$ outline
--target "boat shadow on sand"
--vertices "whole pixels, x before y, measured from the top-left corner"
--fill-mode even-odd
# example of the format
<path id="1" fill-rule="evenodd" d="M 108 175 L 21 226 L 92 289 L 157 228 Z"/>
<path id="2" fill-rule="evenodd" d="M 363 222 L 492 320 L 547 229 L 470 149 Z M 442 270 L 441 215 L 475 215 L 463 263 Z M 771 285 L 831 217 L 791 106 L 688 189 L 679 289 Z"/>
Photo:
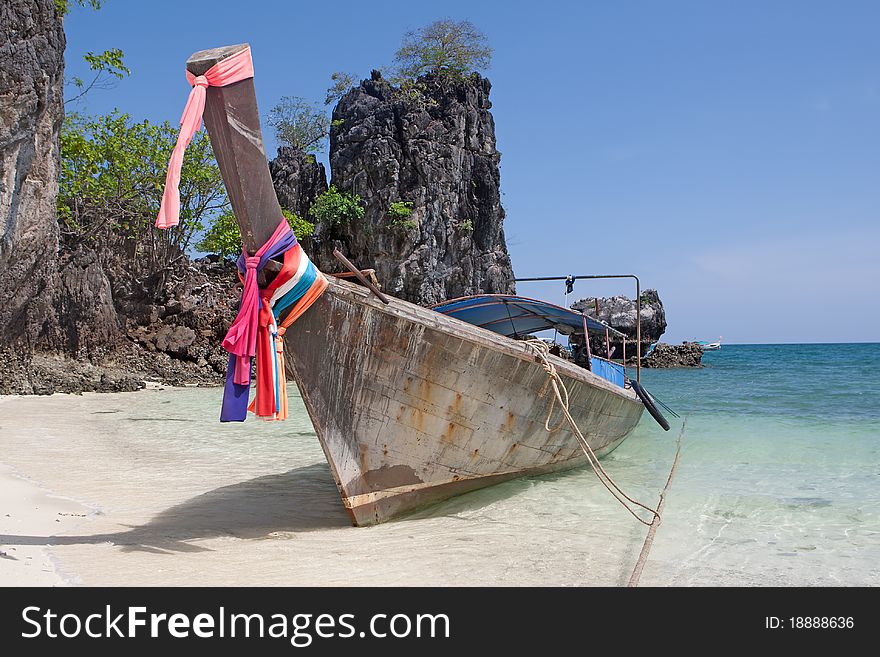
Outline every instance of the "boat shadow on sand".
<path id="1" fill-rule="evenodd" d="M 125 552 L 147 552 L 161 554 L 209 552 L 214 550 L 190 542 L 214 538 L 236 538 L 250 540 L 274 540 L 287 538 L 296 533 L 334 529 L 363 530 L 352 526 L 326 462 L 319 462 L 278 474 L 267 475 L 211 490 L 161 511 L 145 523 L 116 532 L 74 535 L 68 534 L 44 536 L 0 534 L 0 545 L 35 545 L 49 547 L 110 544 Z M 437 519 L 467 521 L 475 516 L 487 523 L 486 510 L 496 503 L 516 495 L 539 481 L 550 482 L 570 476 L 572 471 L 517 479 L 424 506 L 388 523 L 430 521 Z"/>
<path id="2" fill-rule="evenodd" d="M 124 531 L 86 535 L 27 536 L 0 534 L 0 544 L 57 546 L 112 543 L 125 551 L 172 552 L 197 552 L 210 550 L 187 541 L 223 537 L 250 539 L 269 539 L 282 537 L 286 534 L 326 529 L 351 527 L 351 522 L 342 504 L 326 463 L 316 463 L 283 473 L 263 476 L 208 491 L 162 511 L 142 525 L 132 526 Z"/>

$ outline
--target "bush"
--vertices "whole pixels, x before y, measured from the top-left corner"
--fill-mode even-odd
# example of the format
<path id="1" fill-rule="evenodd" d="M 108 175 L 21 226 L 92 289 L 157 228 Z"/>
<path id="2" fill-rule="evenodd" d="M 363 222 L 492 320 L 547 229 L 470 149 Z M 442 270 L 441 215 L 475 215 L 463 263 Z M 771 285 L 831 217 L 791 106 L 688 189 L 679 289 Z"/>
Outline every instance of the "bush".
<path id="1" fill-rule="evenodd" d="M 212 223 L 203 237 L 195 247 L 201 251 L 218 254 L 225 258 L 235 259 L 242 251 L 240 232 L 234 214 L 230 209 L 218 216 Z M 298 239 L 311 237 L 314 233 L 314 224 L 303 219 L 294 213 L 282 208 L 282 213 Z"/>
<path id="2" fill-rule="evenodd" d="M 361 196 L 338 191 L 335 185 L 331 185 L 328 189 L 316 198 L 309 211 L 310 216 L 318 223 L 324 223 L 330 226 L 342 225 L 362 219 L 364 215 Z"/>
<path id="3" fill-rule="evenodd" d="M 300 240 L 314 236 L 315 224 L 303 219 L 296 214 L 283 208 L 282 213 L 288 221 L 288 223 L 296 236 Z"/>
<path id="4" fill-rule="evenodd" d="M 418 224 L 414 220 L 410 219 L 413 209 L 413 202 L 397 201 L 390 205 L 386 213 L 389 218 L 389 225 L 393 227 L 398 227 L 406 229 L 411 229 L 416 228 Z"/>
<path id="5" fill-rule="evenodd" d="M 154 230 L 154 223 L 161 202 L 169 156 L 177 138 L 177 130 L 168 123 L 152 124 L 148 121 L 135 122 L 129 115 L 116 111 L 104 116 L 88 117 L 72 114 L 66 118 L 61 133 L 61 164 L 59 178 L 58 212 L 63 237 L 69 242 L 104 243 L 121 240 L 146 267 L 160 269 L 182 259 L 193 238 L 204 229 L 205 223 L 229 207 L 226 192 L 206 134 L 202 131 L 194 137 L 184 156 L 180 188 L 180 225 L 164 231 Z"/>
<path id="6" fill-rule="evenodd" d="M 219 254 L 222 258 L 236 258 L 242 251 L 240 232 L 233 212 L 229 209 L 218 216 L 212 223 L 202 238 L 196 245 L 197 249 L 204 252 Z"/>

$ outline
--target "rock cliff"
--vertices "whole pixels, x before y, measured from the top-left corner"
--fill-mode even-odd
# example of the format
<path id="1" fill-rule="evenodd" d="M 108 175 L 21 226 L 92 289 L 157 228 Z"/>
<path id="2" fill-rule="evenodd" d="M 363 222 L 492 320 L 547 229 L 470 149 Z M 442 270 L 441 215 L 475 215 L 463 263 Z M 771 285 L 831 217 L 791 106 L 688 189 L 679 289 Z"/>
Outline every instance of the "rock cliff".
<path id="1" fill-rule="evenodd" d="M 489 96 L 491 83 L 477 74 L 461 79 L 428 75 L 403 88 L 395 87 L 374 71 L 371 77 L 342 97 L 334 110 L 330 138 L 330 158 L 333 184 L 340 190 L 361 195 L 365 209 L 364 219 L 355 224 L 331 226 L 317 225 L 312 257 L 323 270 L 339 271 L 339 265 L 330 253 L 337 244 L 358 266 L 375 268 L 385 291 L 410 301 L 426 305 L 459 296 L 481 293 L 513 293 L 513 272 L 504 237 L 504 211 L 501 205 L 499 162 Z M 409 217 L 395 217 L 388 211 L 393 203 L 411 203 L 413 211 Z"/>
<path id="2" fill-rule="evenodd" d="M 277 197 L 282 208 L 292 211 L 302 218 L 311 221 L 308 213 L 314 199 L 328 188 L 326 172 L 323 164 L 317 162 L 314 156 L 292 147 L 284 146 L 279 148 L 276 158 L 268 163 Z"/>
<path id="3" fill-rule="evenodd" d="M 147 382 L 173 385 L 196 384 L 216 384 L 222 382 L 228 355 L 221 347 L 221 341 L 233 319 L 241 289 L 233 266 L 228 263 L 204 259 L 188 262 L 170 273 L 159 298 L 135 302 L 118 289 L 114 290 L 93 252 L 84 251 L 63 257 L 70 259 L 68 267 L 80 272 L 79 276 L 68 275 L 56 297 L 67 309 L 61 309 L 70 319 L 89 309 L 79 323 L 70 320 L 64 325 L 69 343 L 66 348 L 25 350 L 0 345 L 0 363 L 7 375 L 0 379 L 0 394 L 50 394 L 54 392 L 121 391 L 139 389 Z M 84 279 L 105 280 L 106 302 L 83 299 Z M 119 333 L 114 339 L 102 343 L 92 330 L 110 326 Z M 103 322 L 88 313 L 102 306 L 109 307 L 114 314 Z M 116 279 L 119 274 L 110 268 L 110 277 Z M 100 345 L 100 349 L 85 349 L 90 344 Z"/>
<path id="4" fill-rule="evenodd" d="M 571 308 L 598 319 L 627 335 L 627 357 L 634 356 L 637 331 L 637 307 L 636 300 L 621 296 L 603 298 L 586 298 L 571 304 Z M 649 345 L 658 341 L 665 331 L 667 326 L 664 307 L 656 290 L 650 289 L 642 292 L 641 305 L 641 327 L 642 353 L 646 352 Z M 593 337 L 590 343 L 595 353 L 605 356 L 605 338 Z M 614 356 L 618 358 L 622 355 L 622 341 L 611 339 L 611 346 L 614 350 Z"/>
<path id="5" fill-rule="evenodd" d="M 643 367 L 656 368 L 702 367 L 701 361 L 703 353 L 703 348 L 699 344 L 686 342 L 678 345 L 672 345 L 660 342 L 643 361 Z"/>
<path id="6" fill-rule="evenodd" d="M 53 320 L 53 296 L 58 285 L 57 260 L 59 232 L 55 217 L 55 205 L 58 188 L 59 132 L 63 114 L 62 90 L 64 67 L 63 56 L 66 40 L 54 0 L 4 0 L 0 5 L 0 273 L 0 343 L 29 349 Z"/>
<path id="7" fill-rule="evenodd" d="M 179 267 L 156 280 L 143 276 L 130 256 L 113 241 L 86 244 L 61 241 L 56 214 L 59 161 L 59 133 L 63 117 L 63 76 L 64 30 L 54 0 L 5 0 L 0 6 L 0 273 L 0 364 L 6 375 L 0 379 L 0 394 L 132 390 L 143 386 L 145 381 L 174 384 L 221 381 L 227 358 L 219 344 L 233 316 L 240 288 L 233 268 L 226 264 L 182 259 Z"/>

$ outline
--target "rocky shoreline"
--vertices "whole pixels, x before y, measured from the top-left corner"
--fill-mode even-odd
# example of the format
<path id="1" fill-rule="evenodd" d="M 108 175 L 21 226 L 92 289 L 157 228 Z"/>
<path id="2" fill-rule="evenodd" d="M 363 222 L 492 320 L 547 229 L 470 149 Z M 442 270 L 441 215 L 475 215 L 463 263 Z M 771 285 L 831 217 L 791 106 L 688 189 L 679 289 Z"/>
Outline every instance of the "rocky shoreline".
<path id="1" fill-rule="evenodd" d="M 643 359 L 642 366 L 646 368 L 691 368 L 702 367 L 703 348 L 698 344 L 691 342 L 685 342 L 677 345 L 658 343 L 648 356 Z"/>
<path id="2" fill-rule="evenodd" d="M 74 355 L 58 350 L 5 347 L 0 350 L 0 365 L 7 375 L 0 380 L 0 394 L 37 394 L 135 391 L 151 383 L 171 386 L 194 385 L 218 385 L 223 383 L 228 355 L 222 348 L 221 342 L 234 316 L 241 288 L 232 264 L 212 257 L 187 262 L 166 286 L 168 293 L 162 303 L 127 304 L 122 300 L 114 300 L 119 337 L 102 348 Z"/>

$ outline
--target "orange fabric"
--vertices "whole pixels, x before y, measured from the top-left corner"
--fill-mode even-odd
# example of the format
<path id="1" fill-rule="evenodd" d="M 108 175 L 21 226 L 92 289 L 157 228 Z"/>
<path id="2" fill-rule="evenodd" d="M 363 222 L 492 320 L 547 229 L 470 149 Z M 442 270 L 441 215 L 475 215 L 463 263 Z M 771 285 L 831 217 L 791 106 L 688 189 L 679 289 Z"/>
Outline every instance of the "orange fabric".
<path id="1" fill-rule="evenodd" d="M 257 362 L 257 376 L 255 397 L 247 409 L 258 416 L 271 419 L 276 416 L 275 383 L 273 379 L 272 359 L 275 340 L 268 328 L 273 322 L 270 300 L 275 290 L 296 273 L 302 253 L 298 244 L 284 253 L 284 264 L 272 282 L 260 290 L 261 304 L 259 316 L 259 326 L 256 358 Z M 286 403 L 285 395 L 279 395 L 279 403 Z"/>
<path id="2" fill-rule="evenodd" d="M 248 407 L 249 411 L 266 420 L 286 420 L 289 412 L 287 397 L 283 342 L 286 329 L 294 322 L 321 296 L 328 286 L 328 281 L 319 270 L 312 286 L 300 300 L 296 302 L 282 322 L 278 324 L 278 336 L 274 340 L 274 347 L 278 356 L 278 399 L 279 411 L 275 412 L 274 382 L 272 378 L 272 346 L 273 339 L 268 330 L 271 310 L 268 300 L 272 293 L 290 276 L 282 277 L 283 272 L 298 264 L 300 254 L 294 252 L 288 259 L 288 254 L 297 249 L 292 249 L 285 253 L 285 266 L 273 282 L 261 291 L 260 329 L 259 333 L 261 337 L 257 344 L 257 381 L 255 397 Z M 269 340 L 264 340 L 261 336 L 266 336 Z"/>
<path id="3" fill-rule="evenodd" d="M 283 335 L 284 328 L 279 328 L 279 333 L 276 339 L 275 346 L 278 356 L 279 394 L 280 405 L 278 414 L 276 419 L 281 420 L 287 419 L 288 415 L 288 404 L 286 388 L 286 376 L 284 360 Z"/>
<path id="4" fill-rule="evenodd" d="M 300 259 L 305 256 L 298 245 L 284 253 L 284 265 L 274 280 L 261 290 L 261 304 L 259 320 L 259 339 L 257 343 L 257 376 L 255 396 L 248 407 L 249 411 L 264 419 L 285 420 L 288 416 L 288 406 L 286 390 L 286 375 L 284 363 L 283 337 L 286 330 L 326 290 L 328 283 L 325 277 L 319 272 L 313 285 L 307 292 L 291 309 L 282 323 L 278 325 L 278 337 L 273 339 L 268 329 L 272 321 L 270 299 L 275 290 L 291 278 L 298 268 Z M 277 353 L 278 361 L 278 411 L 276 414 L 275 384 L 272 367 L 273 347 Z"/>
<path id="5" fill-rule="evenodd" d="M 275 414 L 275 408 L 273 368 L 274 347 L 273 343 L 274 339 L 269 330 L 269 326 L 273 323 L 272 311 L 269 305 L 269 296 L 263 296 L 259 319 L 260 325 L 259 334 L 260 338 L 257 349 L 257 377 L 255 403 L 255 413 L 259 416 L 271 416 Z"/>
<path id="6" fill-rule="evenodd" d="M 279 327 L 287 328 L 302 315 L 327 288 L 328 282 L 321 272 L 317 270 L 317 277 L 315 282 L 305 295 L 294 305 Z"/>
<path id="7" fill-rule="evenodd" d="M 272 416 L 277 420 L 286 420 L 289 412 L 286 388 L 286 371 L 284 359 L 284 336 L 288 327 L 305 312 L 326 289 L 328 285 L 326 278 L 319 272 L 315 282 L 303 298 L 296 303 L 284 320 L 278 327 L 278 335 L 275 341 L 275 348 L 278 355 L 278 378 L 279 410 L 277 414 L 274 413 L 274 399 L 271 413 L 265 415 Z M 257 409 L 256 400 L 252 407 Z"/>

